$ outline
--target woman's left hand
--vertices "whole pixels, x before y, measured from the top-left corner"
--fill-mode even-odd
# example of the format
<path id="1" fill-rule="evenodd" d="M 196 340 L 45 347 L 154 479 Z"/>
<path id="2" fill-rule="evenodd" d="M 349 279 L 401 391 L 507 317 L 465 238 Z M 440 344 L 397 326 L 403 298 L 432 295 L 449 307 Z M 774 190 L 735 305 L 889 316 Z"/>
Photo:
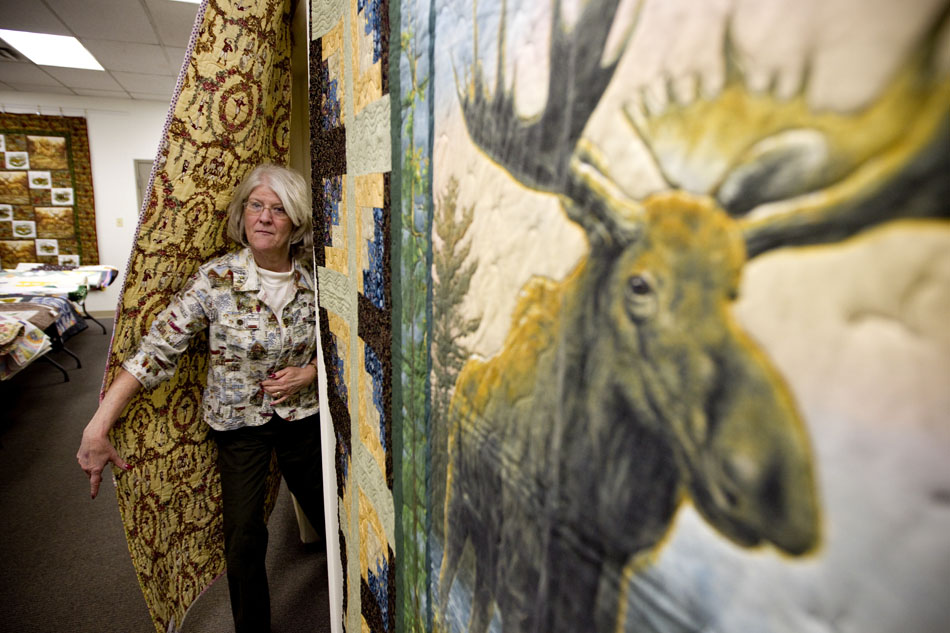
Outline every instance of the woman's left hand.
<path id="1" fill-rule="evenodd" d="M 269 378 L 260 383 L 264 392 L 272 397 L 271 406 L 279 404 L 302 389 L 310 385 L 316 378 L 316 370 L 311 364 L 302 368 L 296 367 L 287 367 L 279 370 L 270 375 Z"/>

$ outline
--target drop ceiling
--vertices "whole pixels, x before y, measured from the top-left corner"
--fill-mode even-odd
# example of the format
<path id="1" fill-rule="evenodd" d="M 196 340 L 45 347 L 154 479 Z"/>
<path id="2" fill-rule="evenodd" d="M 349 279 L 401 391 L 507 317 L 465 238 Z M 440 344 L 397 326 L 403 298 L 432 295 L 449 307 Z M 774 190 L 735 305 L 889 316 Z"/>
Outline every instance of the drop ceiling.
<path id="1" fill-rule="evenodd" d="M 165 0 L 0 0 L 0 28 L 74 36 L 88 49 L 104 68 L 105 72 L 35 65 L 0 40 L 0 91 L 4 91 L 161 101 L 170 101 L 199 5 Z"/>

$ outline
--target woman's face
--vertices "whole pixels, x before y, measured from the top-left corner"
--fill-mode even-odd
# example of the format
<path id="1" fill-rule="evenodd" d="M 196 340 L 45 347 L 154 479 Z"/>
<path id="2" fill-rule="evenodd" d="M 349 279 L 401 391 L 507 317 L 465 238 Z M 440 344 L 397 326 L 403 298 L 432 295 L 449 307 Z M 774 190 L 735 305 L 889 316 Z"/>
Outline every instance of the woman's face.
<path id="1" fill-rule="evenodd" d="M 249 247 L 257 259 L 262 256 L 268 259 L 279 258 L 289 258 L 290 236 L 294 225 L 284 211 L 283 203 L 273 190 L 268 185 L 259 185 L 251 191 L 244 208 L 245 233 Z"/>

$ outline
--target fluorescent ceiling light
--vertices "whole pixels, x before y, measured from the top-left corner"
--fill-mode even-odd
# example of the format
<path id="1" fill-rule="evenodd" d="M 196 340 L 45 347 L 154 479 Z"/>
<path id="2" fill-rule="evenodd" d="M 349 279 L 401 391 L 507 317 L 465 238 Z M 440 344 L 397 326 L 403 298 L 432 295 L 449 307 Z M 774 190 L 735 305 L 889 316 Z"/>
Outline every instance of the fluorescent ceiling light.
<path id="1" fill-rule="evenodd" d="M 0 29 L 0 36 L 8 43 L 33 62 L 39 65 L 86 69 L 103 71 L 104 69 L 81 43 L 74 37 Z"/>
<path id="2" fill-rule="evenodd" d="M 174 0 L 172 1 L 182 2 L 186 3 L 199 4 L 201 0 Z"/>

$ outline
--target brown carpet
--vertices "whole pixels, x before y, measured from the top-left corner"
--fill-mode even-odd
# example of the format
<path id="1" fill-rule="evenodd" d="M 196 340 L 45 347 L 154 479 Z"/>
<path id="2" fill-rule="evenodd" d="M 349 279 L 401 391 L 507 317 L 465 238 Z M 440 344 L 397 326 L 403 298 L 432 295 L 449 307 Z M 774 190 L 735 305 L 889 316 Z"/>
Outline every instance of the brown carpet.
<path id="1" fill-rule="evenodd" d="M 63 351 L 49 354 L 68 370 L 69 382 L 50 364 L 39 361 L 0 385 L 0 620 L 0 630 L 22 633 L 153 633 L 152 624 L 131 563 L 110 479 L 105 481 L 96 500 L 89 500 L 87 479 L 74 458 L 83 428 L 96 408 L 113 321 L 100 319 L 111 331 L 105 336 L 95 324 L 66 342 L 83 363 L 81 368 Z M 284 486 L 269 524 L 268 564 L 272 598 L 273 633 L 317 633 L 330 630 L 326 557 L 321 546 L 301 543 L 290 497 Z M 233 631 L 226 582 L 222 577 L 194 604 L 184 624 L 185 633 L 225 633 Z"/>

